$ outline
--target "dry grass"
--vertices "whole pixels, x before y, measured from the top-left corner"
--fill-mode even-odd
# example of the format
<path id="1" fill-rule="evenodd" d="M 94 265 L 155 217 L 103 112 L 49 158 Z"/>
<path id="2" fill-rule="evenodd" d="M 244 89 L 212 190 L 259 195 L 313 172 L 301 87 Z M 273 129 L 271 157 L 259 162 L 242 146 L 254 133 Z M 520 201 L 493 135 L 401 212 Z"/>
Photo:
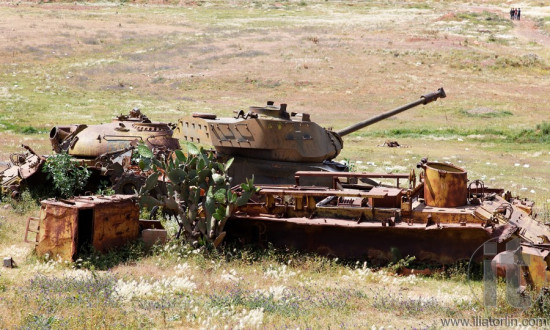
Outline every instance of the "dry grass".
<path id="1" fill-rule="evenodd" d="M 470 177 L 536 200 L 548 218 L 550 165 L 548 142 L 521 142 L 510 138 L 549 119 L 547 109 L 549 52 L 548 21 L 550 9 L 539 1 L 526 1 L 522 22 L 507 21 L 508 6 L 500 1 L 485 1 L 476 5 L 462 1 L 370 1 L 366 2 L 288 1 L 165 1 L 162 5 L 139 2 L 4 2 L 0 4 L 0 150 L 0 160 L 4 160 L 24 142 L 42 153 L 49 153 L 48 130 L 58 124 L 106 122 L 113 116 L 138 106 L 153 120 L 173 122 L 194 111 L 231 115 L 232 111 L 271 100 L 289 104 L 289 111 L 310 112 L 314 121 L 337 129 L 408 102 L 443 85 L 449 97 L 380 123 L 345 138 L 345 148 L 338 159 L 350 158 L 361 171 L 409 171 L 422 157 L 454 163 L 467 169 Z M 54 288 L 55 281 L 75 265 L 46 264 L 27 254 L 28 248 L 21 240 L 26 216 L 0 208 L 0 252 L 15 256 L 20 268 L 0 270 L 0 324 L 4 327 L 206 327 L 249 327 L 240 320 L 257 321 L 260 313 L 250 313 L 263 307 L 262 325 L 272 327 L 330 327 L 361 328 L 385 325 L 412 327 L 439 327 L 439 317 L 508 313 L 503 302 L 496 311 L 487 311 L 471 300 L 461 301 L 468 291 L 464 283 L 438 279 L 422 279 L 415 283 L 390 275 L 360 275 L 361 268 L 315 257 L 243 256 L 233 258 L 207 257 L 177 250 L 162 252 L 120 265 L 108 272 L 97 272 L 111 290 L 118 279 L 137 280 L 141 277 L 154 282 L 174 275 L 176 265 L 188 264 L 185 276 L 193 276 L 194 290 L 122 302 L 116 299 L 107 301 L 81 293 L 78 284 L 100 285 L 68 279 L 74 286 L 65 293 Z M 33 285 L 41 273 L 45 274 L 51 300 L 37 294 Z M 392 149 L 379 147 L 387 139 L 397 139 L 405 148 Z M 293 275 L 285 279 L 267 275 L 284 266 Z M 281 289 L 285 299 L 262 294 Z M 23 133 L 29 125 L 39 131 L 33 134 Z M 424 309 L 411 313 L 400 305 Z M 400 282 L 389 287 L 386 280 Z"/>

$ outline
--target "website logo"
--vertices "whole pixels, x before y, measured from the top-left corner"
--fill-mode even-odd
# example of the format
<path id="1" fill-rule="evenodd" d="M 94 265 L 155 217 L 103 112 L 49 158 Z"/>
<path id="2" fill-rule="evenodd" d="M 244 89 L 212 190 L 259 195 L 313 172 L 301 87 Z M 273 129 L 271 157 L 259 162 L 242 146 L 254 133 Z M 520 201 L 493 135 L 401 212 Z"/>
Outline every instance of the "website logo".
<path id="1" fill-rule="evenodd" d="M 468 283 L 475 298 L 486 307 L 492 307 L 497 306 L 497 276 L 504 276 L 505 280 L 505 300 L 508 305 L 517 309 L 526 309 L 532 306 L 538 298 L 533 298 L 530 294 L 526 294 L 525 289 L 526 278 L 529 274 L 528 268 L 531 263 L 531 255 L 522 253 L 521 240 L 517 237 L 506 243 L 506 250 L 498 254 L 498 241 L 496 237 L 487 241 L 477 248 L 471 257 L 468 267 Z M 475 292 L 470 282 L 473 274 L 474 265 L 479 258 L 482 252 L 483 288 L 483 294 L 481 298 Z M 547 284 L 547 279 L 543 282 Z M 539 296 L 543 293 L 539 291 Z"/>

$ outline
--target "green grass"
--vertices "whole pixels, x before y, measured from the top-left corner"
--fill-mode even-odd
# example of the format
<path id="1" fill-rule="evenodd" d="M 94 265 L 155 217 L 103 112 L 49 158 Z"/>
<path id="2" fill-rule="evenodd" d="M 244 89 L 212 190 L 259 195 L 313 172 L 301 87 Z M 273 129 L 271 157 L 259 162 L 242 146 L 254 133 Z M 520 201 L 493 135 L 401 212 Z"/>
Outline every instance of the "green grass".
<path id="1" fill-rule="evenodd" d="M 397 128 L 385 130 L 371 130 L 357 134 L 358 136 L 371 137 L 398 138 L 402 137 L 409 138 L 435 137 L 452 138 L 463 137 L 461 138 L 480 139 L 486 142 L 493 142 L 510 144 L 511 143 L 546 143 L 550 142 L 550 135 L 548 131 L 549 124 L 545 122 L 533 129 L 509 130 L 494 128 L 475 128 L 471 129 L 449 128 L 430 129 L 426 128 Z M 502 112 L 490 115 L 476 115 L 473 117 L 488 118 L 492 118 L 511 115 L 506 112 Z"/>
<path id="2" fill-rule="evenodd" d="M 2 153 L 7 156 L 22 142 L 49 153 L 48 131 L 53 125 L 80 123 L 91 124 L 110 121 L 111 117 L 139 106 L 152 120 L 173 122 L 194 111 L 233 116 L 232 111 L 271 101 L 288 103 L 291 111 L 308 112 L 319 125 L 339 128 L 412 101 L 425 92 L 444 86 L 449 98 L 401 114 L 344 138 L 346 145 L 339 158 L 346 158 L 361 172 L 408 172 L 422 157 L 451 162 L 466 169 L 470 179 L 483 179 L 488 186 L 501 187 L 537 201 L 540 220 L 550 221 L 548 149 L 550 125 L 547 121 L 547 69 L 550 57 L 543 40 L 518 37 L 506 14 L 467 8 L 466 2 L 380 1 L 359 2 L 303 1 L 220 1 L 166 2 L 162 5 L 146 5 L 120 1 L 101 3 L 44 3 L 0 8 L 0 15 L 15 26 L 0 49 L 0 129 L 6 140 Z M 510 310 L 501 298 L 495 310 L 486 310 L 471 297 L 463 264 L 452 265 L 430 278 L 413 279 L 391 275 L 392 267 L 372 268 L 359 263 L 277 250 L 238 249 L 228 245 L 221 252 L 201 251 L 171 243 L 145 252 L 139 243 L 105 255 L 89 252 L 78 263 L 68 264 L 38 259 L 21 240 L 26 219 L 39 213 L 34 199 L 25 194 L 22 203 L 0 208 L 0 252 L 13 255 L 20 268 L 0 270 L 0 328 L 17 328 L 255 328 L 255 323 L 239 323 L 262 316 L 261 328 L 306 328 L 439 327 L 438 318 L 448 316 L 471 317 L 475 315 L 548 316 L 548 300 L 527 311 Z M 113 293 L 120 282 L 137 291 L 157 284 L 155 295 L 144 294 L 126 301 Z M 196 289 L 177 291 L 160 283 L 176 274 L 196 284 Z M 378 148 L 387 139 L 396 139 L 404 148 Z M 548 18 L 537 17 L 540 28 L 549 31 Z M 476 279 L 471 285 L 479 295 L 483 285 Z M 76 267 L 87 274 L 81 278 L 75 274 Z M 502 5 L 494 0 L 478 6 Z M 79 10 L 66 10 L 63 6 L 76 6 Z M 533 16 L 539 12 L 533 1 Z"/>
<path id="3" fill-rule="evenodd" d="M 513 23 L 507 18 L 488 11 L 483 11 L 482 13 L 474 12 L 466 12 L 458 13 L 455 17 L 459 20 L 463 20 L 467 21 L 472 24 L 478 25 L 491 26 L 499 26 L 503 25 L 509 28 L 513 27 Z"/>

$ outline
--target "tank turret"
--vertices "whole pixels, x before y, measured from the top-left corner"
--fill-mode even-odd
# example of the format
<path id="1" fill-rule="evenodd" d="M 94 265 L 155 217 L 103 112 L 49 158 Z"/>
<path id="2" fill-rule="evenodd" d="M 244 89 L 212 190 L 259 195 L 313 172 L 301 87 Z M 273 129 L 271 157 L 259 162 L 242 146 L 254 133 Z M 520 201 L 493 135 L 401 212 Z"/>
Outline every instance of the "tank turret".
<path id="1" fill-rule="evenodd" d="M 129 115 L 122 115 L 118 116 L 110 123 L 95 125 L 87 125 L 83 124 L 64 126 L 54 126 L 50 132 L 50 140 L 53 150 L 57 153 L 66 152 L 70 155 L 78 158 L 89 159 L 93 159 L 102 155 L 111 153 L 123 150 L 127 148 L 134 142 L 144 141 L 151 149 L 170 150 L 179 149 L 179 141 L 172 137 L 173 132 L 171 126 L 165 123 L 160 123 L 152 122 L 137 109 L 133 109 Z"/>
<path id="2" fill-rule="evenodd" d="M 286 103 L 277 107 L 271 101 L 262 107 L 250 107 L 247 112 L 240 110 L 235 117 L 218 118 L 216 115 L 208 113 L 194 113 L 192 117 L 180 119 L 174 131 L 174 138 L 201 144 L 212 145 L 220 157 L 235 158 L 233 174 L 239 181 L 253 174 L 256 178 L 260 177 L 258 183 L 292 183 L 294 171 L 303 170 L 341 171 L 343 165 L 332 161 L 341 151 L 343 147 L 342 137 L 370 125 L 419 105 L 425 105 L 437 99 L 447 97 L 441 87 L 438 91 L 421 96 L 419 100 L 381 114 L 338 131 L 326 129 L 312 121 L 309 114 L 303 113 L 288 112 Z"/>

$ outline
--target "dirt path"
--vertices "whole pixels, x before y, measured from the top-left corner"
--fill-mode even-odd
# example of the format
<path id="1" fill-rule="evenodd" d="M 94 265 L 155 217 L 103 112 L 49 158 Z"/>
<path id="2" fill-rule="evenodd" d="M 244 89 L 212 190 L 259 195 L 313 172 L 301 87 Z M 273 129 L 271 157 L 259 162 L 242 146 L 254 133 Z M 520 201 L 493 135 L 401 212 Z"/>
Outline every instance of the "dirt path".
<path id="1" fill-rule="evenodd" d="M 519 21 L 513 21 L 514 25 L 514 29 L 513 31 L 515 35 L 519 38 L 528 41 L 526 42 L 532 41 L 537 43 L 543 46 L 550 46 L 550 36 L 545 34 L 537 27 L 536 23 L 532 20 L 527 19 L 523 19 Z"/>

